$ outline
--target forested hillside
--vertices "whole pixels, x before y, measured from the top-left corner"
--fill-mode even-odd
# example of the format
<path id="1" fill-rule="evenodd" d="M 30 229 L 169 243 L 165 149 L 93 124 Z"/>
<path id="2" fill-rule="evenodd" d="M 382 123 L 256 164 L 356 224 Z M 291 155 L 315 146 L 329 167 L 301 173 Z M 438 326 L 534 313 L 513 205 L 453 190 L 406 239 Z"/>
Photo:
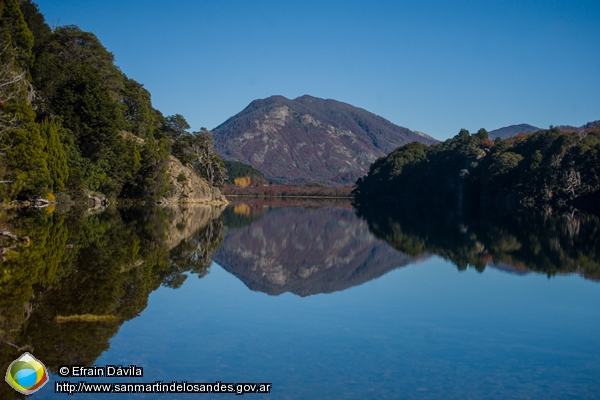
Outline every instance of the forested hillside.
<path id="1" fill-rule="evenodd" d="M 242 187 L 262 185 L 267 184 L 267 181 L 264 174 L 250 165 L 234 161 L 224 161 L 224 164 L 227 171 L 227 178 L 226 183 L 235 184 Z"/>
<path id="2" fill-rule="evenodd" d="M 50 28 L 32 0 L 0 0 L 0 147 L 2 154 L 0 169 L 0 197 L 4 200 L 19 198 L 30 199 L 60 193 L 66 198 L 81 197 L 93 190 L 110 197 L 159 198 L 168 195 L 171 189 L 166 176 L 170 154 L 192 167 L 214 186 L 222 186 L 225 176 L 224 166 L 214 151 L 211 133 L 205 130 L 190 134 L 188 124 L 181 115 L 165 117 L 152 106 L 150 93 L 139 83 L 127 77 L 114 62 L 114 58 L 93 33 L 85 32 L 73 25 Z"/>
<path id="3" fill-rule="evenodd" d="M 368 175 L 358 180 L 354 192 L 357 203 L 366 204 L 382 200 L 398 202 L 405 204 L 422 204 L 452 206 L 494 206 L 505 208 L 559 205 L 593 195 L 600 190 L 600 130 L 591 130 L 584 132 L 565 132 L 553 128 L 526 135 L 519 135 L 507 140 L 497 139 L 492 142 L 484 128 L 472 135 L 464 129 L 455 137 L 439 144 L 428 146 L 415 142 L 398 148 L 387 157 L 381 158 L 372 164 Z"/>

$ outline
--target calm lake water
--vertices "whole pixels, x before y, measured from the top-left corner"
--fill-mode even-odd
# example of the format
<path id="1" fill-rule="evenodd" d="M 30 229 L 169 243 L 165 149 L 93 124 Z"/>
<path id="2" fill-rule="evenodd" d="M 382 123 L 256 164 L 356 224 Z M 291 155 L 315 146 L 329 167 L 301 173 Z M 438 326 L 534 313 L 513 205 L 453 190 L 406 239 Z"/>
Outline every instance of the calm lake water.
<path id="1" fill-rule="evenodd" d="M 5 225 L 23 235 L 28 232 L 31 243 L 14 246 L 3 263 L 6 278 L 0 284 L 1 372 L 24 351 L 32 352 L 51 371 L 50 382 L 29 399 L 64 398 L 68 395 L 54 393 L 55 382 L 84 380 L 58 376 L 60 365 L 135 365 L 143 368 L 144 378 L 85 378 L 86 382 L 253 382 L 272 383 L 271 394 L 245 394 L 243 398 L 304 399 L 414 399 L 600 398 L 600 222 L 596 216 L 574 212 L 481 217 L 446 212 L 442 215 L 406 210 L 393 211 L 355 210 L 346 202 L 308 202 L 296 204 L 238 202 L 225 209 L 194 207 L 177 209 L 109 210 L 103 213 L 78 212 L 30 213 L 6 219 Z M 135 394 L 117 395 L 121 398 L 224 398 L 235 394 Z M 75 321 L 77 315 L 101 316 L 105 320 L 93 322 Z M 21 398 L 3 383 L 0 398 Z M 109 395 L 77 394 L 73 398 L 102 398 Z"/>

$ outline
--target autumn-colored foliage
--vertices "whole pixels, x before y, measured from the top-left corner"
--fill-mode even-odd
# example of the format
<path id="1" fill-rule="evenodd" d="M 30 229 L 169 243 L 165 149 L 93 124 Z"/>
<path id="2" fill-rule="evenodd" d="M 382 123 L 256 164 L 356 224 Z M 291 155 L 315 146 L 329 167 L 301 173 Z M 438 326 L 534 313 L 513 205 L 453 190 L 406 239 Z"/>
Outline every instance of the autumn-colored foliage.
<path id="1" fill-rule="evenodd" d="M 243 177 L 235 178 L 234 181 L 234 185 L 242 187 L 247 187 L 251 185 L 251 180 L 250 176 L 245 176 Z"/>
<path id="2" fill-rule="evenodd" d="M 240 215 L 249 216 L 251 211 L 251 207 L 244 203 L 243 203 L 235 205 L 234 205 L 233 209 L 234 213 Z"/>
<path id="3" fill-rule="evenodd" d="M 494 141 L 490 139 L 484 139 L 483 141 L 482 139 L 481 146 L 483 148 L 489 148 L 493 147 L 494 143 Z"/>

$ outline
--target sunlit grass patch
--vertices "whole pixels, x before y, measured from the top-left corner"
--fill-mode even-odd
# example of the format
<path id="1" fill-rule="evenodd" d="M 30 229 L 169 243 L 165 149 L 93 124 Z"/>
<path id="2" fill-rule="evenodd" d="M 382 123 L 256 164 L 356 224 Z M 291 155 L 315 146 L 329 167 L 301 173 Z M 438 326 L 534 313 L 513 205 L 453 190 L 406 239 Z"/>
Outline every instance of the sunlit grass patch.
<path id="1" fill-rule="evenodd" d="M 74 322 L 114 322 L 117 318 L 113 315 L 103 315 L 83 314 L 85 315 L 56 316 L 55 319 L 57 323 Z"/>

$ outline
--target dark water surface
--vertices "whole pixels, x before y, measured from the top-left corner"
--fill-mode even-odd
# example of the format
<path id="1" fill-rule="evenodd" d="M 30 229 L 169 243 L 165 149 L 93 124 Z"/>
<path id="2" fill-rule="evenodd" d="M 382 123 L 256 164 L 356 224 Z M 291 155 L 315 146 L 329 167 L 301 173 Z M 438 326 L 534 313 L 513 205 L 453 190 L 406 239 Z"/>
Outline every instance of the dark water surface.
<path id="1" fill-rule="evenodd" d="M 574 212 L 481 217 L 400 210 L 395 211 L 355 210 L 345 203 L 279 205 L 238 203 L 223 210 L 200 206 L 178 209 L 112 210 L 105 212 L 33 213 L 5 218 L 4 227 L 30 237 L 30 243 L 21 242 L 5 253 L 4 276 L 0 282 L 0 357 L 2 371 L 25 350 L 41 360 L 51 372 L 50 383 L 28 398 L 43 399 L 69 396 L 54 393 L 60 365 L 136 365 L 143 368 L 144 378 L 87 378 L 86 382 L 272 382 L 271 395 L 245 394 L 243 398 L 304 399 L 361 399 L 414 398 L 419 399 L 600 398 L 600 222 L 596 216 Z M 234 394 L 152 394 L 77 394 L 72 398 L 228 398 Z M 1 385 L 0 398 L 20 398 L 6 383 Z M 92 315 L 102 320 L 93 322 L 74 321 L 81 315 Z"/>

